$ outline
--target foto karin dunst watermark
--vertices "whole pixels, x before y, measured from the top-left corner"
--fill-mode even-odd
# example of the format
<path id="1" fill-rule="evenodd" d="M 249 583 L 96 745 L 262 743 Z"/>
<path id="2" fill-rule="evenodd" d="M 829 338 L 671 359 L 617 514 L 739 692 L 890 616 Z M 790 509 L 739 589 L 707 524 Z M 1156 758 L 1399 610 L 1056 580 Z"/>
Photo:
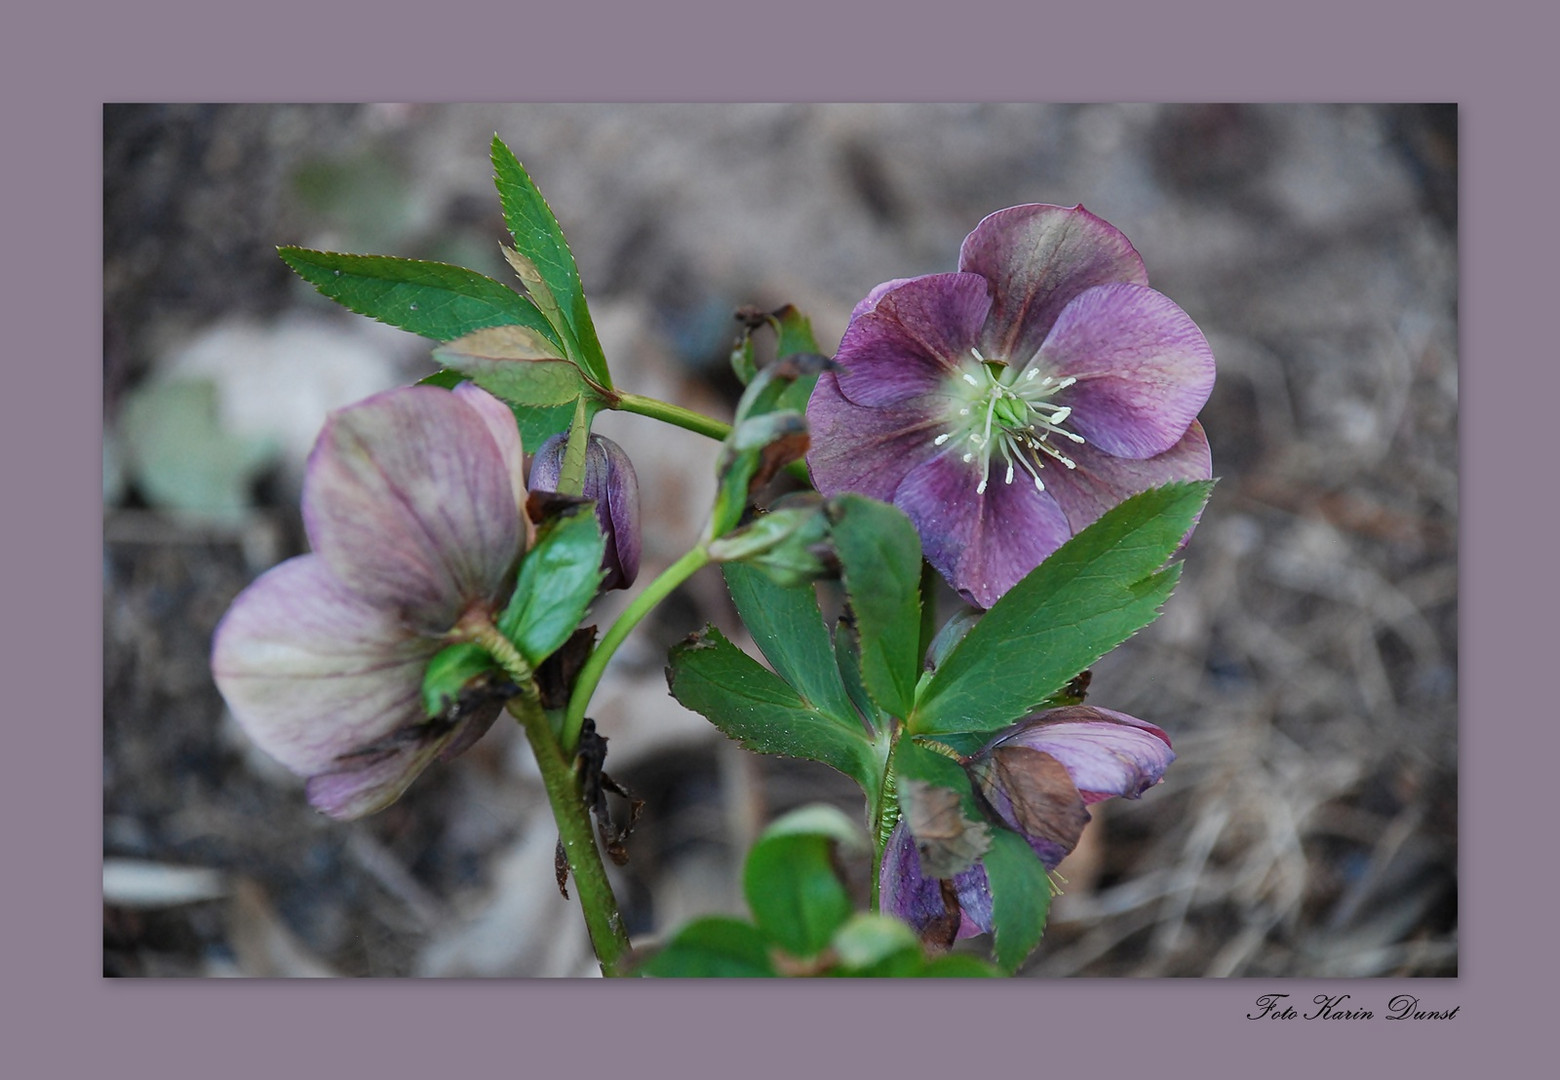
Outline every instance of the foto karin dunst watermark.
<path id="1" fill-rule="evenodd" d="M 1256 1010 L 1246 1014 L 1247 1019 L 1308 1020 L 1340 1019 L 1347 1020 L 1450 1020 L 1457 1017 L 1461 1005 L 1437 1008 L 1429 1008 L 1414 994 L 1397 994 L 1387 999 L 1384 1009 L 1378 1010 L 1355 1000 L 1351 994 L 1317 995 L 1311 1000 L 1310 1009 L 1290 1003 L 1288 994 L 1263 994 L 1256 999 Z"/>

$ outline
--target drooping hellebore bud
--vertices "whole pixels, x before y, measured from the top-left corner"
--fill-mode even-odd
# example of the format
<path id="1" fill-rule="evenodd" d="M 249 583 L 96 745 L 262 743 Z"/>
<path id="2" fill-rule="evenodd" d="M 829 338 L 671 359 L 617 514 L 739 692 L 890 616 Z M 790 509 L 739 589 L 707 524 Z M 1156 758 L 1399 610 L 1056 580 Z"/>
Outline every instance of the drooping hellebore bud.
<path id="1" fill-rule="evenodd" d="M 626 452 L 614 442 L 602 436 L 591 434 L 588 438 L 583 497 L 596 502 L 596 517 L 607 543 L 601 566 L 607 575 L 601 586 L 603 590 L 626 588 L 632 585 L 638 574 L 641 552 L 637 475 Z M 529 476 L 528 487 L 530 491 L 556 492 L 567 447 L 567 433 L 554 436 L 545 441 L 536 453 Z"/>

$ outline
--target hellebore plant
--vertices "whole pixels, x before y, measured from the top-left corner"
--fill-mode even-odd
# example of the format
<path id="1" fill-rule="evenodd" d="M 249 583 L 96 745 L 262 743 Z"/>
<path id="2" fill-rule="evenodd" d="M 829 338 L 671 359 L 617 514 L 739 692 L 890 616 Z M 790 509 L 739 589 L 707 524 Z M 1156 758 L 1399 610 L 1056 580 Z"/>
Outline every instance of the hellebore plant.
<path id="1" fill-rule="evenodd" d="M 1120 232 L 1081 208 L 1023 205 L 989 215 L 963 243 L 958 272 L 885 282 L 859 303 L 835 357 L 824 356 L 801 312 L 744 310 L 732 367 L 746 387 L 730 424 L 616 387 L 557 220 L 514 155 L 495 137 L 491 152 L 520 288 L 447 264 L 282 248 L 281 257 L 322 292 L 353 310 L 436 340 L 437 375 L 331 414 L 308 463 L 302 510 L 311 550 L 265 573 L 236 599 L 213 638 L 212 673 L 233 714 L 255 743 L 305 779 L 308 801 L 334 818 L 356 818 L 393 802 L 430 762 L 462 752 L 506 709 L 525 729 L 559 830 L 559 887 L 571 876 L 604 975 L 976 975 L 1015 971 L 1041 940 L 1057 865 L 1077 843 L 1096 800 L 1141 796 L 1175 758 L 1164 730 L 1124 714 L 1082 704 L 1091 664 L 1155 618 L 1179 577 L 1174 563 L 1212 488 L 1207 442 L 1195 417 L 1212 388 L 1213 358 L 1191 318 L 1147 284 L 1141 260 Z M 632 950 L 600 855 L 627 860 L 638 803 L 604 771 L 606 739 L 586 713 L 611 658 L 644 617 L 699 568 L 716 563 L 767 667 L 708 626 L 673 649 L 666 675 L 672 696 L 750 750 L 818 761 L 856 780 L 866 800 L 861 823 L 818 807 L 776 821 L 749 853 L 742 876 L 752 920 L 706 917 L 672 932 L 658 950 Z M 601 590 L 635 586 L 640 560 L 637 477 L 624 450 L 589 430 L 602 409 L 627 411 L 711 436 L 717 493 L 699 541 L 635 594 L 604 633 L 582 625 Z M 872 863 L 866 913 L 835 870 L 835 855 L 855 851 Z M 946 950 L 957 938 L 989 933 L 996 966 Z M 813 583 L 838 580 L 846 612 L 830 625 Z M 937 573 L 973 606 L 941 618 Z M 609 817 L 606 792 L 629 796 L 627 825 Z M 760 364 L 755 341 L 772 332 L 773 358 Z M 521 447 L 535 448 L 527 485 Z"/>
<path id="2" fill-rule="evenodd" d="M 815 484 L 826 496 L 850 490 L 894 503 L 916 523 L 927 559 L 968 601 L 987 608 L 1068 538 L 1131 494 L 1168 482 L 1212 477 L 1207 441 L 1195 418 L 1214 385 L 1214 359 L 1199 329 L 1175 303 L 1149 288 L 1142 260 L 1120 231 L 1083 209 L 1027 204 L 995 212 L 982 221 L 960 247 L 959 272 L 890 281 L 875 288 L 856 308 L 835 359 L 840 369 L 820 379 L 807 409 L 814 442 L 808 461 Z"/>

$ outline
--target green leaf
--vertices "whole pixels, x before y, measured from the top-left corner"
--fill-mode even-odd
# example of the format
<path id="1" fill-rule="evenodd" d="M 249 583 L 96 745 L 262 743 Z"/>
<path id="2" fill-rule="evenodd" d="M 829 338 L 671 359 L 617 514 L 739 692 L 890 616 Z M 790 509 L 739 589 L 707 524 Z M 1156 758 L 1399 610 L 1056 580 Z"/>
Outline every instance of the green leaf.
<path id="1" fill-rule="evenodd" d="M 1209 495 L 1212 481 L 1174 483 L 1130 497 L 1070 540 L 1003 596 L 953 649 L 923 689 L 908 725 L 916 733 L 996 730 L 1026 715 L 1093 662 L 1154 619 L 1179 578 L 1180 564 L 1166 566 Z"/>
<path id="2" fill-rule="evenodd" d="M 796 757 L 821 762 L 855 779 L 866 791 L 874 789 L 879 768 L 876 751 L 858 721 L 847 722 L 811 708 L 791 686 L 729 642 L 712 626 L 672 648 L 669 669 L 669 686 L 674 697 L 685 706 L 705 716 L 716 727 L 748 749 L 762 753 Z"/>
<path id="3" fill-rule="evenodd" d="M 820 350 L 808 318 L 793 305 L 787 304 L 773 314 L 778 327 L 777 359 L 799 354 L 820 354 Z M 788 385 L 777 400 L 776 408 L 804 411 L 818 379 L 819 371 L 808 371 Z"/>
<path id="4" fill-rule="evenodd" d="M 325 295 L 353 311 L 419 335 L 446 342 L 483 328 L 506 325 L 524 326 L 557 343 L 557 336 L 533 303 L 514 290 L 472 270 L 440 263 L 389 257 L 322 252 L 295 247 L 278 248 L 282 260 Z"/>
<path id="5" fill-rule="evenodd" d="M 741 618 L 757 645 L 776 672 L 800 694 L 804 704 L 847 724 L 861 724 L 844 688 L 829 632 L 823 623 L 813 584 L 781 588 L 760 570 L 738 563 L 729 563 L 723 566 L 726 583 Z"/>
<path id="6" fill-rule="evenodd" d="M 777 357 L 782 358 L 795 354 L 803 353 L 818 354 L 820 350 L 808 318 L 793 305 L 787 304 L 773 313 L 778 329 Z"/>
<path id="7" fill-rule="evenodd" d="M 900 920 L 880 913 L 856 913 L 840 927 L 830 942 L 842 968 L 837 974 L 852 977 L 910 977 L 922 974 L 925 962 L 919 939 L 913 930 Z"/>
<path id="8" fill-rule="evenodd" d="M 579 348 L 578 358 L 588 373 L 603 387 L 612 387 L 607 365 L 589 312 L 577 267 L 557 219 L 523 166 L 508 147 L 495 135 L 492 143 L 491 158 L 506 223 L 516 243 L 516 251 L 534 265 L 559 309 L 566 333 Z"/>
<path id="9" fill-rule="evenodd" d="M 891 505 L 857 495 L 845 495 L 831 502 L 832 538 L 842 566 L 844 583 L 859 634 L 862 677 L 871 696 L 886 711 L 901 718 L 910 715 L 915 687 L 920 674 L 921 550 L 915 527 L 901 511 Z"/>
<path id="10" fill-rule="evenodd" d="M 786 952 L 796 957 L 812 957 L 822 950 L 852 911 L 851 897 L 835 871 L 831 853 L 832 840 L 826 836 L 804 833 L 765 834 L 750 851 L 743 871 L 744 893 L 758 927 Z"/>
<path id="11" fill-rule="evenodd" d="M 854 850 L 865 852 L 867 848 L 866 839 L 861 827 L 837 807 L 824 803 L 812 803 L 792 810 L 768 825 L 761 834 L 765 837 L 800 835 L 822 837 Z"/>
<path id="12" fill-rule="evenodd" d="M 994 829 L 991 849 L 986 853 L 983 862 L 992 896 L 992 914 L 995 958 L 1000 966 L 1011 975 L 1038 944 L 1043 932 L 1051 898 L 1050 888 L 1044 865 L 1027 842 L 1015 832 L 1005 829 Z"/>
<path id="13" fill-rule="evenodd" d="M 658 977 L 774 977 L 776 973 L 769 956 L 767 939 L 759 929 L 750 923 L 727 917 L 705 917 L 686 924 L 661 950 L 640 968 L 642 973 Z"/>
<path id="14" fill-rule="evenodd" d="M 532 451 L 552 436 L 568 430 L 574 415 L 575 407 L 572 401 L 565 405 L 548 407 L 525 406 L 507 402 L 515 415 L 523 446 Z M 435 385 L 450 389 L 468 379 L 463 374 L 448 368 L 444 368 L 418 381 L 420 385 Z"/>
<path id="15" fill-rule="evenodd" d="M 606 546 L 594 513 L 594 502 L 582 503 L 573 513 L 543 525 L 533 548 L 524 556 L 512 600 L 498 620 L 498 629 L 515 644 L 528 663 L 535 667 L 559 648 L 575 630 L 591 603 L 604 576 L 600 566 Z"/>
<path id="16" fill-rule="evenodd" d="M 865 717 L 874 730 L 880 733 L 890 731 L 893 717 L 880 709 L 867 692 L 861 676 L 860 654 L 857 636 L 846 623 L 842 622 L 835 626 L 833 638 L 835 653 L 842 682 L 845 687 L 847 695 L 861 716 Z"/>
<path id="17" fill-rule="evenodd" d="M 544 407 L 570 404 L 583 394 L 595 394 L 577 365 L 562 357 L 550 341 L 531 329 L 515 326 L 488 328 L 471 333 L 434 350 L 433 356 L 439 363 L 464 375 L 489 392 L 513 404 Z"/>
<path id="18" fill-rule="evenodd" d="M 498 669 L 498 665 L 482 646 L 468 641 L 448 646 L 434 656 L 425 670 L 422 686 L 422 698 L 425 712 L 432 717 L 442 716 L 452 703 L 459 700 L 460 694 L 472 680 Z"/>
<path id="19" fill-rule="evenodd" d="M 940 978 L 1000 977 L 1003 973 L 996 968 L 976 957 L 964 954 L 948 954 L 927 960 L 920 977 Z"/>

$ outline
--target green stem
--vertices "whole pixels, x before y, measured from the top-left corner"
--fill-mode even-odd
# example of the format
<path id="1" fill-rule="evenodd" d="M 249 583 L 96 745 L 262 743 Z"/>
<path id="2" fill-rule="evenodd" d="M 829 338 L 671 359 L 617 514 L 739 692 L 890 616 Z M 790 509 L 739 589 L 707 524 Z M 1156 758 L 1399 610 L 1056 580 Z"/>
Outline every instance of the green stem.
<path id="1" fill-rule="evenodd" d="M 719 441 L 724 441 L 731 431 L 731 425 L 682 407 L 653 398 L 621 391 L 613 391 L 610 400 L 613 408 L 654 418 Z"/>
<path id="2" fill-rule="evenodd" d="M 708 563 L 710 558 L 702 542 L 689 551 L 654 580 L 626 607 L 592 652 L 581 669 L 569 701 L 558 742 L 565 753 L 572 753 L 576 747 L 587 706 L 613 654 L 646 614 L 696 571 Z"/>
<path id="3" fill-rule="evenodd" d="M 539 766 L 593 946 L 604 977 L 625 975 L 622 965 L 630 950 L 630 943 L 595 840 L 587 808 L 568 756 L 561 750 L 531 685 L 531 692 L 510 701 L 509 711 L 521 723 Z"/>
<path id="4" fill-rule="evenodd" d="M 483 613 L 473 611 L 457 627 L 465 637 L 483 646 L 520 689 L 506 707 L 523 727 L 538 764 L 580 902 L 592 944 L 605 976 L 622 975 L 621 965 L 630 949 L 627 933 L 596 844 L 588 810 L 571 763 L 573 754 L 563 752 L 542 707 L 532 670 L 516 648 Z"/>

